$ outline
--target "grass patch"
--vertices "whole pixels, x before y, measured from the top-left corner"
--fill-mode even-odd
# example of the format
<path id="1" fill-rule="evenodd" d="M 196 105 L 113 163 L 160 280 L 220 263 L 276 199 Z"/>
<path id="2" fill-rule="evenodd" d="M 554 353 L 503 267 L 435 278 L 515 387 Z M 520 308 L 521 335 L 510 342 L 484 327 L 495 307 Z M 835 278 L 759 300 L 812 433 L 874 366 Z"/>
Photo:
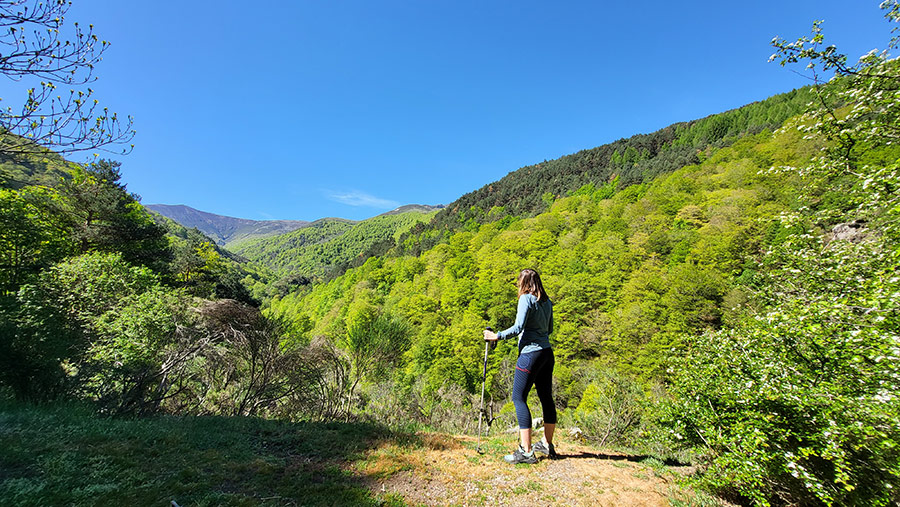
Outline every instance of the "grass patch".
<path id="1" fill-rule="evenodd" d="M 672 507 L 720 507 L 724 505 L 722 501 L 705 493 L 698 491 L 690 491 L 682 489 L 678 489 L 672 488 L 669 493 L 668 499 Z"/>
<path id="2" fill-rule="evenodd" d="M 253 505 L 261 503 L 297 503 L 305 505 L 397 505 L 397 497 L 376 497 L 365 488 L 366 480 L 382 477 L 411 466 L 400 458 L 404 453 L 398 448 L 422 446 L 415 435 L 394 433 L 381 426 L 362 423 L 295 423 L 236 417 L 177 417 L 165 416 L 142 419 L 121 419 L 97 417 L 86 407 L 66 404 L 41 406 L 0 405 L 0 499 L 15 505 L 165 505 L 174 500 L 181 505 Z"/>
<path id="3" fill-rule="evenodd" d="M 653 457 L 649 457 L 641 461 L 640 464 L 646 466 L 653 470 L 656 475 L 660 477 L 666 473 L 668 469 L 667 465 L 662 461 L 657 458 Z"/>

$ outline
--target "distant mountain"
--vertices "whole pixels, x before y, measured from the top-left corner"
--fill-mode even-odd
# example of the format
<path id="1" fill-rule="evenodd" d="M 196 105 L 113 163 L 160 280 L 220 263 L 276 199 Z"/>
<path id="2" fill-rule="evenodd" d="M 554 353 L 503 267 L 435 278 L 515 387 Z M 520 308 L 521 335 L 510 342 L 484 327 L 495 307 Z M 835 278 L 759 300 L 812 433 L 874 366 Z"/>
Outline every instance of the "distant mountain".
<path id="1" fill-rule="evenodd" d="M 202 211 L 183 205 L 150 204 L 144 206 L 151 210 L 171 219 L 188 228 L 196 228 L 214 240 L 221 246 L 229 247 L 239 242 L 287 233 L 309 225 L 308 221 L 282 220 L 252 220 L 219 215 Z"/>

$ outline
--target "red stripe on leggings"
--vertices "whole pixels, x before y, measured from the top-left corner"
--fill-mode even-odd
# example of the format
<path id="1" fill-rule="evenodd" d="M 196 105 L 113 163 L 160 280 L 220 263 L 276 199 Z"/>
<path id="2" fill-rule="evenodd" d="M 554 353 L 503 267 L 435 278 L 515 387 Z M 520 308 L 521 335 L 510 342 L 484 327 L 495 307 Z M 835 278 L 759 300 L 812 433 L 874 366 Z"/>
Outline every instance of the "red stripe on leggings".
<path id="1" fill-rule="evenodd" d="M 528 370 L 517 366 L 516 367 L 517 370 L 525 372 L 529 374 L 532 373 Z"/>

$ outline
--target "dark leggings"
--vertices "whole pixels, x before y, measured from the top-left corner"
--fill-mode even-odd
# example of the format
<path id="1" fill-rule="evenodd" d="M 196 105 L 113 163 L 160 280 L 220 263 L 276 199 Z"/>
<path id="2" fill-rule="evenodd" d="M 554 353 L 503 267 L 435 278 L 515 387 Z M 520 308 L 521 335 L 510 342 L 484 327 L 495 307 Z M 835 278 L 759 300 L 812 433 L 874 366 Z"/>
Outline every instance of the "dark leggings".
<path id="1" fill-rule="evenodd" d="M 552 348 L 548 348 L 537 351 L 519 355 L 517 362 L 512 393 L 512 398 L 515 408 L 520 430 L 531 428 L 532 419 L 527 403 L 527 398 L 531 388 L 534 384 L 541 403 L 544 421 L 545 424 L 555 424 L 557 420 L 556 408 L 552 396 L 552 376 L 555 360 Z"/>

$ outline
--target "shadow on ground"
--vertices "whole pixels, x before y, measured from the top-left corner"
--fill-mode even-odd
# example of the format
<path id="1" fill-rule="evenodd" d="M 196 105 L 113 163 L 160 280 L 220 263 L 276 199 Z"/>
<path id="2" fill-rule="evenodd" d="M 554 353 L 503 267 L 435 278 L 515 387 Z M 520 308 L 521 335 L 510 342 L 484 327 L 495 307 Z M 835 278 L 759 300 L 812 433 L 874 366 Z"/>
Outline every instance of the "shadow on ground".
<path id="1" fill-rule="evenodd" d="M 4 504 L 29 505 L 167 505 L 174 501 L 181 505 L 381 505 L 395 503 L 391 498 L 378 497 L 365 487 L 367 476 L 360 465 L 371 449 L 388 440 L 406 448 L 422 445 L 417 435 L 395 432 L 372 423 L 325 423 L 276 421 L 242 417 L 179 417 L 167 416 L 133 419 L 99 417 L 81 407 L 69 405 L 0 405 L 0 496 Z"/>
<path id="2" fill-rule="evenodd" d="M 592 459 L 616 461 L 626 461 L 639 463 L 652 458 L 657 460 L 668 466 L 673 466 L 677 467 L 690 465 L 688 463 L 684 463 L 672 458 L 668 458 L 662 459 L 655 456 L 645 455 L 614 454 L 587 452 L 582 451 L 577 453 L 572 453 L 566 454 L 560 453 L 558 459 Z"/>

